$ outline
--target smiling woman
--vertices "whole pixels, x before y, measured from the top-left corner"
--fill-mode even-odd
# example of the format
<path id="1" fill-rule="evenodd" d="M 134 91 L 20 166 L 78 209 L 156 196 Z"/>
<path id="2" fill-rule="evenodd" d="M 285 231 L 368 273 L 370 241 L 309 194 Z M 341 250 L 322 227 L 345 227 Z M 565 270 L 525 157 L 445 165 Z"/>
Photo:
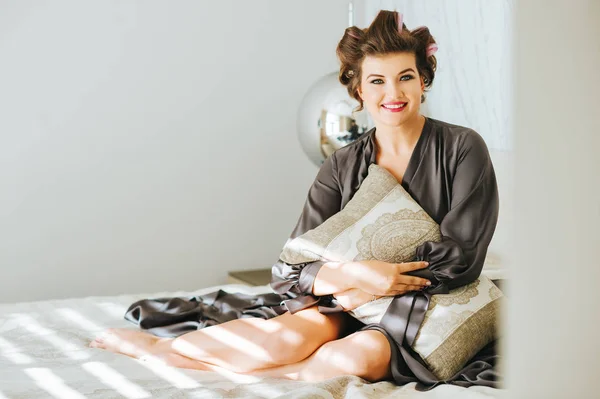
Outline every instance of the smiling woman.
<path id="1" fill-rule="evenodd" d="M 373 71 L 378 73 L 369 73 L 356 92 L 366 106 L 371 115 L 375 115 L 381 120 L 393 125 L 403 120 L 412 120 L 419 111 L 419 104 L 424 88 L 423 78 L 417 79 L 418 73 L 411 66 L 396 74 L 395 70 L 400 65 L 415 65 L 415 55 L 410 53 L 398 53 L 385 56 L 366 58 L 362 65 L 363 74 Z"/>
<path id="2" fill-rule="evenodd" d="M 409 347 L 422 322 L 431 297 L 473 283 L 480 275 L 498 217 L 498 195 L 495 175 L 486 144 L 478 133 L 471 129 L 424 117 L 419 111 L 425 92 L 432 84 L 436 68 L 435 41 L 426 27 L 408 30 L 397 12 L 381 11 L 368 29 L 347 28 L 338 46 L 337 54 L 341 62 L 339 78 L 350 94 L 368 111 L 376 126 L 351 144 L 337 150 L 326 159 L 308 193 L 304 208 L 291 235 L 292 240 L 316 228 L 345 208 L 364 182 L 373 163 L 390 172 L 429 217 L 439 225 L 441 240 L 426 240 L 411 247 L 408 262 L 394 263 L 382 258 L 366 259 L 357 254 L 354 235 L 338 245 L 347 249 L 348 258 L 293 262 L 283 256 L 273 265 L 271 286 L 278 295 L 247 297 L 214 293 L 198 300 L 141 301 L 132 306 L 129 313 L 141 327 L 160 319 L 162 339 L 145 333 L 119 329 L 109 330 L 90 345 L 136 357 L 151 354 L 174 366 L 206 370 L 216 366 L 240 373 L 314 381 L 342 375 L 355 375 L 370 381 L 391 380 L 400 385 L 416 381 L 432 387 L 445 382 L 463 386 L 478 385 L 497 386 L 498 374 L 494 369 L 496 358 L 493 344 L 484 348 L 451 378 L 439 381 Z M 353 318 L 348 311 L 379 297 L 393 297 L 390 307 L 379 323 L 365 325 Z M 397 234 L 384 222 L 385 231 L 376 230 L 381 223 L 374 223 L 372 228 L 355 229 L 385 238 Z M 224 322 L 217 309 L 225 309 L 236 319 Z M 222 324 L 204 327 L 207 320 Z M 349 205 L 344 214 L 352 214 L 353 205 Z M 343 231 L 334 231 L 333 236 L 343 236 Z M 376 192 L 380 185 L 368 188 Z M 392 239 L 389 245 L 400 245 Z M 412 230 L 404 233 L 418 235 Z"/>
<path id="3" fill-rule="evenodd" d="M 432 86 L 438 61 L 434 55 L 437 50 L 437 44 L 426 26 L 409 31 L 404 24 L 400 13 L 389 13 L 387 19 L 385 12 L 381 12 L 378 19 L 378 23 L 373 23 L 368 32 L 355 26 L 348 28 L 337 49 L 337 55 L 341 62 L 339 78 L 341 83 L 347 86 L 348 93 L 360 103 L 358 110 L 363 108 L 363 99 L 361 87 L 365 87 L 363 78 L 368 79 L 370 84 L 383 84 L 385 80 L 371 79 L 372 76 L 391 80 L 392 83 L 398 80 L 405 82 L 417 78 L 416 87 L 412 86 L 412 93 L 418 90 L 421 103 L 425 101 L 424 92 Z M 388 55 L 412 58 L 412 62 L 404 63 L 407 67 L 399 72 L 395 69 L 391 71 L 378 70 L 382 64 L 375 66 L 376 59 Z M 397 64 L 388 64 L 397 68 Z M 411 86 L 402 85 L 406 88 Z"/>

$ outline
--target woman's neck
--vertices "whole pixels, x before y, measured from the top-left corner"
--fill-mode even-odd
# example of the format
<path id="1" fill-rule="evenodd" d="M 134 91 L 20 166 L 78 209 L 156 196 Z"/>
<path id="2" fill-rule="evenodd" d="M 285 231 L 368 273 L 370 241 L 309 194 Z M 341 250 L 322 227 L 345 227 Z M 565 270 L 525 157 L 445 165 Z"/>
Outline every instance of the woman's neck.
<path id="1" fill-rule="evenodd" d="M 379 151 L 392 156 L 401 156 L 411 153 L 415 146 L 422 132 L 425 122 L 425 117 L 420 114 L 411 120 L 406 122 L 399 126 L 392 127 L 388 126 L 376 126 L 375 137 Z"/>

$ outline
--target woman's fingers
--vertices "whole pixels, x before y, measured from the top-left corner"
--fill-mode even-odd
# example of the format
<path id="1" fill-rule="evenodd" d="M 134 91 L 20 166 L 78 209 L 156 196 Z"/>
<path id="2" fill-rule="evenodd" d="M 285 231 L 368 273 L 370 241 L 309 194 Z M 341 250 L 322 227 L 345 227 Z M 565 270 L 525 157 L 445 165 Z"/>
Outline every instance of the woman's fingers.
<path id="1" fill-rule="evenodd" d="M 416 261 L 418 262 L 413 262 L 399 263 L 398 265 L 400 273 L 404 273 L 425 268 L 429 265 L 429 263 L 424 261 Z"/>
<path id="2" fill-rule="evenodd" d="M 409 276 L 405 275 L 399 275 L 396 282 L 398 284 L 410 285 L 414 285 L 427 286 L 429 281 L 429 280 L 418 277 Z"/>
<path id="3" fill-rule="evenodd" d="M 402 274 L 410 271 L 422 269 L 428 267 L 428 262 L 417 261 L 419 262 L 411 262 L 398 264 L 398 266 L 400 273 L 397 280 L 398 283 L 410 285 L 422 285 L 424 286 L 432 284 L 426 279 L 414 276 L 410 276 Z"/>

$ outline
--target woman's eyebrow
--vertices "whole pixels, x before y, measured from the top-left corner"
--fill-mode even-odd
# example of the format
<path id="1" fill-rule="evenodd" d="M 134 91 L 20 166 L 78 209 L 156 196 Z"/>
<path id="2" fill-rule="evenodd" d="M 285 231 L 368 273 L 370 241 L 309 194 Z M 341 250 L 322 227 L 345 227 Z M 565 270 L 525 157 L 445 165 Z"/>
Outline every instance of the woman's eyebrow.
<path id="1" fill-rule="evenodd" d="M 408 68 L 398 73 L 398 75 L 400 75 L 406 72 L 411 71 L 414 73 L 415 72 L 412 68 Z M 383 75 L 375 74 L 371 74 L 366 78 L 372 77 L 370 76 L 380 77 L 384 77 Z"/>

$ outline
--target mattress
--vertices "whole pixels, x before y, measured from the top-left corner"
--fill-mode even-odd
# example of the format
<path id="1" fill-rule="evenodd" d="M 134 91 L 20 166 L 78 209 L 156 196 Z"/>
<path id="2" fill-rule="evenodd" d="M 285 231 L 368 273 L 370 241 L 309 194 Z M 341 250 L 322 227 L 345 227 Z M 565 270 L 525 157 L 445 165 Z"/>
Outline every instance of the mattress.
<path id="1" fill-rule="evenodd" d="M 370 383 L 356 376 L 344 376 L 316 383 L 269 378 L 260 378 L 227 372 L 222 373 L 172 368 L 161 364 L 143 362 L 120 355 L 88 347 L 88 343 L 98 332 L 110 327 L 135 327 L 122 318 L 129 304 L 139 299 L 203 294 L 220 289 L 231 292 L 256 293 L 271 292 L 268 286 L 252 287 L 230 284 L 205 288 L 194 292 L 171 292 L 105 297 L 94 297 L 9 304 L 0 304 L 0 398 L 191 398 L 414 398 L 450 398 L 473 399 L 500 397 L 504 391 L 480 386 L 466 388 L 450 385 L 441 385 L 428 392 L 415 391 L 415 383 L 397 386 L 389 382 Z"/>

